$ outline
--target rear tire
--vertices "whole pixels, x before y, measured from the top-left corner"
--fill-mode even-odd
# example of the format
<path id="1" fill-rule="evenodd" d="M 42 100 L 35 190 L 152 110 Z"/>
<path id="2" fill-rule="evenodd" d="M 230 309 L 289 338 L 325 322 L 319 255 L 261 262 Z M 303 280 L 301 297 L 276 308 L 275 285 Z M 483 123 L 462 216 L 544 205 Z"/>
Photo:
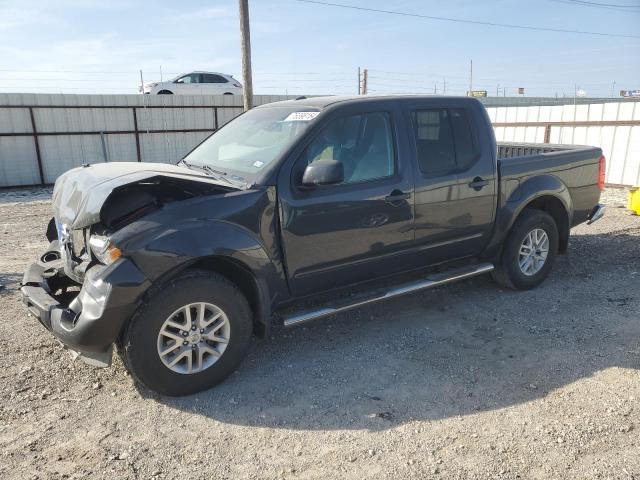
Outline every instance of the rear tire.
<path id="1" fill-rule="evenodd" d="M 158 92 L 158 95 L 172 95 L 173 93 L 172 91 L 166 90 L 162 90 Z"/>
<path id="2" fill-rule="evenodd" d="M 127 326 L 122 336 L 118 350 L 133 378 L 149 389 L 164 395 L 175 396 L 186 395 L 209 389 L 226 379 L 239 366 L 249 346 L 252 332 L 252 312 L 246 299 L 237 286 L 218 274 L 199 270 L 187 272 L 157 288 L 139 308 Z"/>
<path id="3" fill-rule="evenodd" d="M 507 237 L 499 260 L 496 264 L 492 275 L 495 281 L 501 285 L 516 290 L 526 290 L 535 288 L 548 276 L 554 264 L 558 249 L 559 237 L 557 226 L 553 218 L 546 212 L 534 209 L 525 209 L 517 219 Z"/>

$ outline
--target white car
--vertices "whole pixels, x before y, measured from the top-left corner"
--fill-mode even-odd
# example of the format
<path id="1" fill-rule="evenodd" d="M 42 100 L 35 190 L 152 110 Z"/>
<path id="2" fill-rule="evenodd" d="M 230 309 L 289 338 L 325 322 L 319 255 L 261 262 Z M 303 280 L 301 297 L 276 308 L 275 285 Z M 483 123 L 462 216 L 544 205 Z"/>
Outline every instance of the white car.
<path id="1" fill-rule="evenodd" d="M 232 75 L 214 72 L 197 71 L 181 75 L 169 81 L 161 82 L 148 83 L 143 86 L 138 88 L 140 92 L 146 94 L 169 94 L 192 95 L 241 95 L 243 91 L 242 86 Z"/>

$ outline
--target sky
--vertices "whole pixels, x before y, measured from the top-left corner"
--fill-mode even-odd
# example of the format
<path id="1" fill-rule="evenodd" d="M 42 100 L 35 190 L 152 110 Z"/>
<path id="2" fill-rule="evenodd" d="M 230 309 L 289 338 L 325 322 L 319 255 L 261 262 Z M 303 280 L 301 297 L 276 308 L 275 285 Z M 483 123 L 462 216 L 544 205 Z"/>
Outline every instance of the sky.
<path id="1" fill-rule="evenodd" d="M 473 59 L 473 90 L 487 90 L 489 95 L 516 95 L 518 86 L 525 88 L 525 96 L 573 96 L 577 87 L 591 97 L 618 95 L 620 89 L 640 89 L 640 0 L 487 0 L 480 2 L 476 0 L 333 0 L 333 3 L 407 13 L 495 23 L 629 35 L 636 38 L 627 38 L 506 28 L 445 21 L 321 5 L 291 0 L 249 0 L 254 88 L 255 94 L 356 94 L 358 86 L 358 66 L 369 71 L 369 93 L 433 93 L 464 94 L 469 87 L 470 63 Z M 0 92 L 105 93 L 137 93 L 142 69 L 145 82 L 167 79 L 196 69 L 231 73 L 241 80 L 240 36 L 237 0 L 145 0 L 0 0 Z M 630 8 L 608 7 L 601 4 L 626 5 Z"/>

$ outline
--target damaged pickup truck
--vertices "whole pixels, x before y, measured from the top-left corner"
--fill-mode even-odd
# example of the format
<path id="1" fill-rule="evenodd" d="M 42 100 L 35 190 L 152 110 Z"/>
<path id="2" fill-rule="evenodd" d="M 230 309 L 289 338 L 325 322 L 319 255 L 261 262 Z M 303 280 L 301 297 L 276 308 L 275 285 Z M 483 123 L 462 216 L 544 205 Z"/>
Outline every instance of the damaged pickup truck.
<path id="1" fill-rule="evenodd" d="M 475 98 L 396 96 L 391 97 L 324 97 L 275 103 L 250 110 L 220 129 L 175 165 L 147 163 L 114 163 L 85 166 L 68 171 L 57 180 L 53 196 L 53 216 L 47 228 L 48 248 L 24 273 L 22 292 L 27 309 L 66 346 L 92 365 L 110 365 L 114 344 L 134 378 L 152 390 L 169 395 L 181 395 L 211 388 L 237 369 L 253 336 L 267 336 L 273 318 L 288 327 L 360 306 L 489 272 L 501 284 L 520 291 L 536 287 L 548 276 L 557 254 L 566 253 L 571 226 L 600 219 L 605 208 L 598 203 L 604 180 L 604 158 L 599 148 L 542 144 L 497 144 L 485 109 Z"/>

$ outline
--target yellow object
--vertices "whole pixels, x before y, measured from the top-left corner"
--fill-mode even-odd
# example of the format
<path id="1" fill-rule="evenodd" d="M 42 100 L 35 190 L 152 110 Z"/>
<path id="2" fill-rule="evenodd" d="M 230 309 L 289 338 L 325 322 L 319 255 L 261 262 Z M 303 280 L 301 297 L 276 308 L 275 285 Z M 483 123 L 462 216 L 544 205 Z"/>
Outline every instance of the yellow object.
<path id="1" fill-rule="evenodd" d="M 636 215 L 640 215 L 640 186 L 637 186 L 630 189 L 628 196 L 628 209 L 632 210 Z"/>

